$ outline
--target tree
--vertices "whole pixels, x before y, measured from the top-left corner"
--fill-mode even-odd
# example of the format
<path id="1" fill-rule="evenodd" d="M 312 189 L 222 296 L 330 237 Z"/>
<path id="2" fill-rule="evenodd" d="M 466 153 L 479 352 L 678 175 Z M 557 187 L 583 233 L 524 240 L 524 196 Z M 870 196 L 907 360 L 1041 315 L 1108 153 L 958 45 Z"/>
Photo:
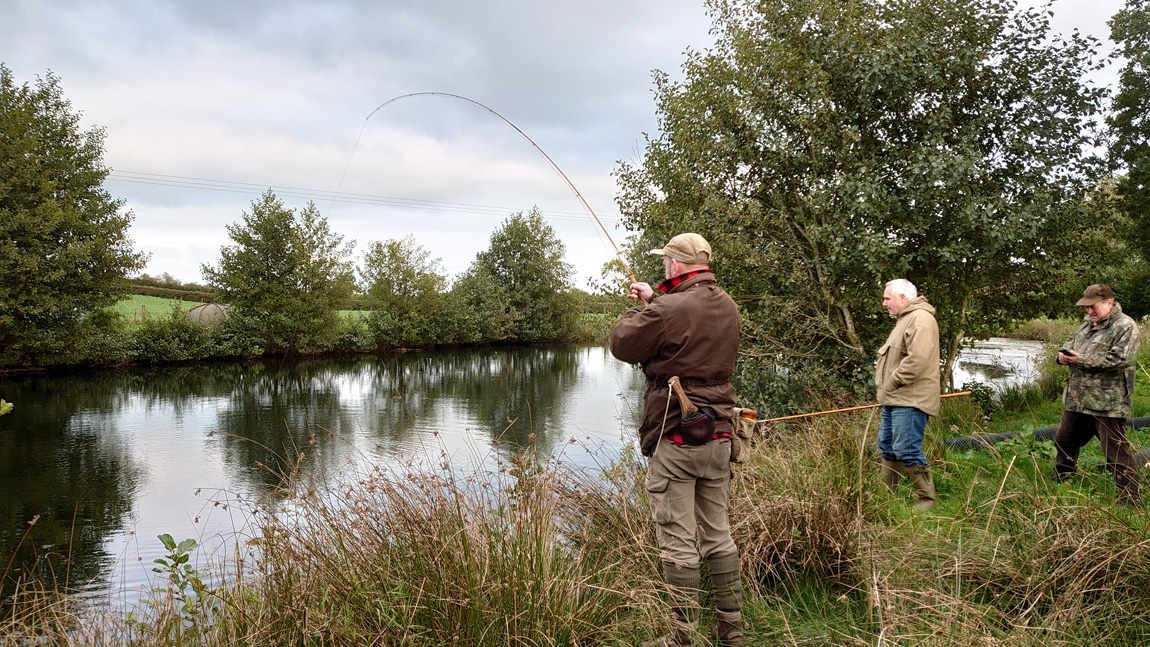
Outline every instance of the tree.
<path id="1" fill-rule="evenodd" d="M 446 293 L 447 281 L 439 259 L 431 257 L 429 252 L 418 243 L 412 235 L 402 239 L 374 243 L 365 254 L 363 267 L 360 272 L 372 311 L 370 323 L 378 343 L 382 345 L 424 345 L 444 340 L 438 335 L 437 320 Z"/>
<path id="2" fill-rule="evenodd" d="M 443 310 L 445 318 L 452 328 L 451 339 L 461 343 L 482 343 L 501 342 L 513 339 L 519 314 L 512 305 L 508 292 L 494 277 L 475 262 L 470 268 L 454 280 Z"/>
<path id="3" fill-rule="evenodd" d="M 885 280 L 910 278 L 937 307 L 948 368 L 965 338 L 986 336 L 1039 307 L 1067 247 L 1081 228 L 1084 195 L 1098 173 L 1098 161 L 1088 153 L 1103 92 L 1083 86 L 1082 77 L 1094 67 L 1095 43 L 1077 35 L 1051 40 L 1045 11 L 1016 9 L 1011 0 L 863 0 L 841 4 L 813 0 L 709 1 L 719 42 L 705 53 L 689 52 L 681 84 L 658 72 L 655 79 L 661 135 L 648 139 L 640 166 L 619 165 L 620 205 L 627 228 L 641 233 L 631 248 L 646 250 L 685 230 L 703 233 L 716 249 L 715 268 L 748 317 L 741 389 L 749 396 L 792 407 L 809 390 L 868 393 L 874 353 L 890 325 L 879 304 Z"/>
<path id="4" fill-rule="evenodd" d="M 354 285 L 354 265 L 350 258 L 355 242 L 343 243 L 343 236 L 334 234 L 314 204 L 310 202 L 297 214 L 283 205 L 270 189 L 252 204 L 251 213 L 244 212 L 242 223 L 227 225 L 228 236 L 236 244 L 222 247 L 219 266 L 200 265 L 205 282 L 220 292 L 221 298 L 231 303 L 239 319 L 247 324 L 269 352 L 305 352 L 330 348 L 337 330 L 338 309 L 351 293 Z"/>
<path id="5" fill-rule="evenodd" d="M 515 311 L 514 338 L 520 341 L 533 341 L 565 339 L 571 335 L 578 315 L 577 306 L 569 291 L 574 269 L 564 261 L 565 246 L 556 236 L 552 227 L 545 223 L 537 208 L 526 214 L 518 213 L 511 216 L 491 236 L 489 248 L 477 255 L 472 272 L 487 276 L 506 293 L 510 306 Z"/>
<path id="6" fill-rule="evenodd" d="M 1110 21 L 1112 40 L 1121 46 L 1120 54 L 1126 61 L 1119 75 L 1119 89 L 1114 99 L 1112 114 L 1109 121 L 1114 137 L 1110 152 L 1113 165 L 1126 171 L 1119 181 L 1118 191 L 1120 207 L 1130 224 L 1129 232 L 1144 261 L 1142 273 L 1131 286 L 1143 299 L 1142 313 L 1150 312 L 1150 273 L 1145 270 L 1146 264 L 1150 264 L 1150 4 L 1145 0 L 1128 0 L 1125 6 Z"/>
<path id="7" fill-rule="evenodd" d="M 1080 251 L 1072 265 L 1065 268 L 1059 282 L 1064 286 L 1060 293 L 1053 293 L 1046 314 L 1051 317 L 1066 316 L 1068 305 L 1079 299 L 1085 286 L 1098 283 L 1111 285 L 1126 314 L 1139 318 L 1150 312 L 1150 261 L 1142 255 L 1139 246 L 1142 225 L 1135 217 L 1124 210 L 1122 197 L 1118 192 L 1121 181 L 1112 176 L 1106 176 L 1088 200 L 1089 224 L 1079 240 L 1078 246 Z"/>
<path id="8" fill-rule="evenodd" d="M 0 364 L 47 364 L 62 361 L 103 308 L 113 304 L 123 295 L 126 275 L 142 269 L 147 257 L 134 251 L 127 231 L 133 216 L 121 199 L 115 199 L 102 187 L 109 170 L 102 163 L 105 133 L 102 128 L 80 129 L 80 115 L 64 97 L 58 77 L 48 73 L 31 85 L 17 86 L 9 69 L 0 63 Z"/>

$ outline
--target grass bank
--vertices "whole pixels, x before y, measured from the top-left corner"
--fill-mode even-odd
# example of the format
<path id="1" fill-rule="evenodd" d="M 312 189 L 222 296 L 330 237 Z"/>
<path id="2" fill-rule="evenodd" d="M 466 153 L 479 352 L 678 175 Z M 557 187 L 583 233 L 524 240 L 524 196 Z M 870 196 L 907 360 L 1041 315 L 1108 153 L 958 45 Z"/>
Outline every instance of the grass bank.
<path id="1" fill-rule="evenodd" d="M 134 294 L 91 319 L 70 340 L 35 358 L 10 358 L 0 368 L 0 374 L 83 367 L 114 367 L 130 365 L 153 365 L 275 356 L 363 355 L 442 347 L 477 347 L 501 344 L 603 343 L 615 319 L 612 315 L 580 313 L 553 339 L 522 331 L 516 332 L 502 323 L 478 319 L 471 312 L 447 313 L 433 320 L 394 319 L 385 314 L 358 310 L 339 311 L 338 316 L 285 320 L 278 312 L 233 317 L 221 323 L 190 321 L 184 313 L 200 303 Z"/>
<path id="2" fill-rule="evenodd" d="M 17 612 L 0 629 L 10 645 L 38 636 L 53 644 L 216 645 L 630 645 L 657 632 L 665 615 L 653 531 L 642 490 L 643 464 L 628 455 L 601 472 L 589 474 L 520 455 L 489 474 L 463 476 L 433 467 L 402 473 L 373 470 L 336 484 L 299 476 L 275 517 L 261 513 L 263 538 L 246 543 L 246 570 L 224 589 L 204 586 L 208 576 L 182 574 L 154 592 L 147 616 L 92 621 L 59 597 L 28 589 Z M 872 453 L 877 416 L 853 414 L 780 429 L 758 445 L 749 463 L 736 468 L 733 490 L 733 521 L 748 586 L 746 612 L 752 644 L 825 645 L 1135 645 L 1150 641 L 1150 532 L 1145 509 L 1117 507 L 1108 478 L 1089 471 L 1073 482 L 1053 484 L 1044 478 L 1050 462 L 1039 448 L 1015 444 L 992 452 L 933 456 L 941 506 L 930 514 L 914 513 L 908 485 L 891 497 L 880 483 Z M 1101 460 L 1094 446 L 1084 456 Z"/>
<path id="3" fill-rule="evenodd" d="M 255 512 L 263 536 L 243 542 L 239 572 L 214 567 L 213 574 L 160 567 L 166 574 L 139 617 L 92 619 L 73 600 L 40 583 L 27 583 L 0 629 L 6 644 L 261 645 L 631 645 L 658 632 L 665 614 L 653 528 L 644 496 L 642 460 L 626 453 L 601 470 L 579 470 L 526 455 L 513 457 L 489 472 L 458 474 L 436 464 L 393 472 L 378 468 L 331 481 L 296 472 L 284 475 L 284 489 L 274 504 L 279 513 Z M 748 588 L 745 611 L 752 645 L 931 645 L 941 647 L 1127 646 L 1150 643 L 1150 515 L 1145 508 L 1117 506 L 1111 476 L 1095 469 L 1103 460 L 1096 442 L 1085 447 L 1080 475 L 1062 483 L 1048 481 L 1053 445 L 1023 440 L 1001 444 L 991 451 L 950 452 L 936 442 L 927 443 L 939 493 L 939 507 L 928 513 L 913 512 L 914 494 L 905 482 L 894 496 L 881 485 L 874 454 L 878 417 L 873 410 L 776 426 L 760 440 L 747 464 L 735 467 L 731 515 Z M 1050 401 L 1026 410 L 1000 408 L 987 420 L 976 400 L 949 400 L 927 431 L 931 441 L 997 429 L 1026 420 L 1044 427 Z M 1150 380 L 1140 373 L 1136 414 L 1150 413 Z M 1141 448 L 1150 440 L 1139 432 L 1130 439 Z M 704 611 L 704 628 L 714 620 Z"/>

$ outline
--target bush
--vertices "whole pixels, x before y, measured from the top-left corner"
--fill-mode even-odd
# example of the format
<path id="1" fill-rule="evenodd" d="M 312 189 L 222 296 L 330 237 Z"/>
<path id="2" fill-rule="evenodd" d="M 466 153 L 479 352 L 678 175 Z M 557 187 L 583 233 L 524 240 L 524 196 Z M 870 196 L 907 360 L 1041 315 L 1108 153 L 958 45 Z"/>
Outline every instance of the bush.
<path id="1" fill-rule="evenodd" d="M 209 326 L 190 320 L 183 311 L 173 307 L 167 316 L 148 319 L 133 330 L 133 353 L 138 363 L 151 364 L 199 360 L 213 355 L 217 350 L 214 344 Z"/>
<path id="2" fill-rule="evenodd" d="M 1010 338 L 1048 342 L 1062 342 L 1069 338 L 1081 324 L 1081 320 L 1068 318 L 1052 319 L 1040 317 L 1020 323 L 1005 335 Z"/>
<path id="3" fill-rule="evenodd" d="M 265 342 L 263 337 L 250 320 L 233 313 L 231 318 L 212 329 L 213 342 L 216 350 L 215 355 L 221 357 L 255 357 L 262 356 L 265 351 Z"/>
<path id="4" fill-rule="evenodd" d="M 507 290 L 496 282 L 487 271 L 480 267 L 474 266 L 455 281 L 447 299 L 463 321 L 459 323 L 460 343 L 497 342 L 508 340 L 514 335 L 515 323 L 519 315 L 512 305 Z M 464 304 L 466 309 L 458 309 L 458 304 Z"/>
<path id="5" fill-rule="evenodd" d="M 367 322 L 358 317 L 344 317 L 339 320 L 338 334 L 335 346 L 335 350 L 354 353 L 369 352 L 377 348 Z"/>
<path id="6" fill-rule="evenodd" d="M 57 364 L 83 364 L 95 366 L 111 366 L 123 364 L 134 360 L 135 352 L 132 336 L 110 312 L 102 311 L 84 321 L 78 330 L 70 348 L 63 351 L 58 357 Z"/>
<path id="7" fill-rule="evenodd" d="M 175 288 L 169 288 L 146 285 L 129 285 L 128 292 L 132 294 L 151 296 L 162 298 L 173 299 L 206 303 L 210 303 L 217 300 L 217 294 L 213 292 L 187 290 Z"/>
<path id="8" fill-rule="evenodd" d="M 593 343 L 606 344 L 611 331 L 618 319 L 618 315 L 608 314 L 584 314 L 579 315 L 573 336 L 575 341 Z"/>

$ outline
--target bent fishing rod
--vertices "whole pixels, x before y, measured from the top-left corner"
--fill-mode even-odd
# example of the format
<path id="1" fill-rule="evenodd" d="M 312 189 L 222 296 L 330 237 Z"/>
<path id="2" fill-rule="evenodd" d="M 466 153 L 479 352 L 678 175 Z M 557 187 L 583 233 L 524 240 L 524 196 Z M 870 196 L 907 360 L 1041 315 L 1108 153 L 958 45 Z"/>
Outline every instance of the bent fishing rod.
<path id="1" fill-rule="evenodd" d="M 451 93 L 430 91 L 424 91 L 400 95 L 386 101 L 373 110 L 365 119 L 362 127 L 337 188 L 336 194 L 341 187 L 361 137 L 370 118 L 386 106 L 401 100 L 414 97 L 427 96 L 453 98 L 473 105 L 485 110 L 502 121 L 530 143 L 556 171 L 590 214 L 614 249 L 616 257 L 622 265 L 632 283 L 636 283 L 637 279 L 616 244 L 599 218 L 574 184 L 553 159 L 533 140 L 521 129 L 501 114 L 483 103 L 461 95 Z"/>

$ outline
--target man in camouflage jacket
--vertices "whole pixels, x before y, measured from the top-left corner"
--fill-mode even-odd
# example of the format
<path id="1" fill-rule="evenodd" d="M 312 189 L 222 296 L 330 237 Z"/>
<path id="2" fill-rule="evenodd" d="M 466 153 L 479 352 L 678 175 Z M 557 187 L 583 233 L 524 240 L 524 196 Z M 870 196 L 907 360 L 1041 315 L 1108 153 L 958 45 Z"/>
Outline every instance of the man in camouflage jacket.
<path id="1" fill-rule="evenodd" d="M 1061 479 L 1075 471 L 1079 450 L 1094 436 L 1099 437 L 1108 469 L 1113 469 L 1121 500 L 1132 503 L 1139 502 L 1139 480 L 1124 429 L 1131 412 L 1135 378 L 1135 366 L 1142 334 L 1136 322 L 1123 313 L 1109 286 L 1097 284 L 1088 287 L 1076 305 L 1086 307 L 1087 320 L 1058 351 L 1057 362 L 1069 366 L 1069 380 L 1063 394 L 1064 410 L 1055 437 L 1057 453 L 1054 476 Z"/>

